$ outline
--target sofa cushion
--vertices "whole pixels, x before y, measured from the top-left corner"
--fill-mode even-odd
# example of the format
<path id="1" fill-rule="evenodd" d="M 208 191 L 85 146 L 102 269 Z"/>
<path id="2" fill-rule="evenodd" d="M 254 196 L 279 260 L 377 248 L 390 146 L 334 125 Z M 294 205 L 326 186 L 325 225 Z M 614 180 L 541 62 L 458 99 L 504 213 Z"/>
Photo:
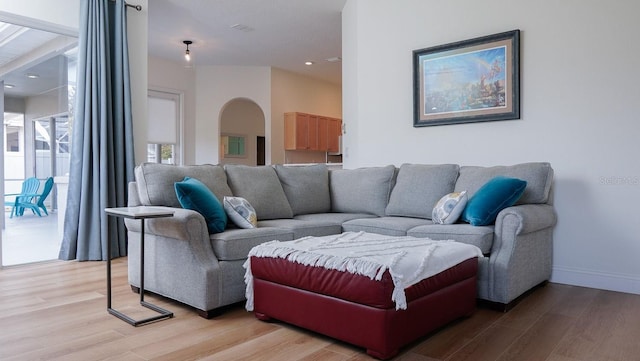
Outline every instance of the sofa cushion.
<path id="1" fill-rule="evenodd" d="M 207 186 L 197 179 L 188 177 L 185 177 L 183 181 L 174 183 L 175 192 L 180 203 L 183 208 L 196 211 L 204 217 L 209 233 L 214 233 L 223 232 L 227 224 L 227 217 L 224 209 L 214 194 Z"/>
<path id="2" fill-rule="evenodd" d="M 383 167 L 375 167 L 352 169 L 330 170 L 330 176 L 331 208 L 332 212 L 357 213 L 366 213 L 381 216 L 385 216 L 385 209 L 387 205 L 393 184 L 395 172 L 395 167 L 391 165 Z"/>
<path id="3" fill-rule="evenodd" d="M 469 224 L 460 223 L 458 224 L 447 225 L 435 224 L 418 226 L 407 231 L 407 236 L 422 238 L 430 238 L 436 240 L 452 240 L 477 246 L 485 255 L 490 253 L 493 244 L 494 230 L 494 226 L 473 226 Z"/>
<path id="4" fill-rule="evenodd" d="M 478 189 L 488 181 L 497 176 L 503 176 L 521 179 L 527 182 L 527 186 L 522 196 L 515 204 L 533 204 L 550 203 L 551 199 L 550 191 L 552 184 L 554 172 L 549 163 L 543 162 L 537 163 L 525 163 L 508 166 L 480 167 L 481 166 L 462 166 L 460 169 L 460 174 L 455 186 L 455 191 L 459 191 L 466 190 L 470 199 Z"/>
<path id="5" fill-rule="evenodd" d="M 326 165 L 322 164 L 307 166 L 288 166 L 276 165 L 275 169 L 291 208 L 294 215 L 329 212 L 331 208 L 331 202 L 329 188 L 329 174 Z"/>
<path id="6" fill-rule="evenodd" d="M 203 183 L 215 194 L 217 199 L 222 202 L 224 196 L 232 196 L 231 190 L 227 184 L 227 178 L 223 168 L 216 165 L 202 165 L 180 166 L 166 164 L 150 163 L 143 163 L 136 167 L 134 173 L 138 191 L 138 196 L 142 205 L 147 206 L 153 205 L 158 206 L 181 207 L 174 188 L 174 184 L 181 181 L 186 177 L 194 178 L 199 180 Z"/>
<path id="7" fill-rule="evenodd" d="M 272 166 L 256 166 L 234 165 L 226 165 L 225 168 L 227 175 L 229 185 L 234 196 L 238 196 L 244 198 L 252 205 L 256 212 L 258 220 L 276 219 L 285 218 L 292 218 L 293 214 L 289 203 L 284 192 L 275 170 Z"/>
<path id="8" fill-rule="evenodd" d="M 310 221 L 328 222 L 331 223 L 341 225 L 345 222 L 353 219 L 364 218 L 377 218 L 377 216 L 371 214 L 359 213 L 316 213 L 314 214 L 308 214 L 295 216 L 294 219 Z"/>
<path id="9" fill-rule="evenodd" d="M 407 236 L 407 231 L 418 226 L 423 225 L 432 224 L 432 221 L 420 218 L 385 216 L 387 217 L 372 218 L 356 219 L 345 222 L 342 227 L 344 232 L 360 232 L 360 231 L 391 236 Z"/>
<path id="10" fill-rule="evenodd" d="M 310 236 L 316 236 L 314 237 L 324 236 L 343 233 L 341 225 L 326 221 L 308 221 L 293 219 L 277 219 L 275 220 L 268 220 L 260 221 L 258 225 L 260 227 L 275 227 L 289 230 L 293 232 L 294 239 Z"/>
<path id="11" fill-rule="evenodd" d="M 294 239 L 293 234 L 290 230 L 268 227 L 259 227 L 261 228 L 243 229 L 228 229 L 224 232 L 220 233 L 212 234 L 210 238 L 213 251 L 219 261 L 225 261 L 242 260 L 246 259 L 249 252 L 253 247 L 265 242 L 276 240 L 283 241 L 289 241 Z"/>
<path id="12" fill-rule="evenodd" d="M 512 206 L 522 195 L 528 182 L 515 178 L 499 176 L 490 180 L 486 183 L 469 199 L 461 217 L 464 221 L 476 226 L 480 226 L 493 224 L 499 212 L 505 208 Z"/>
<path id="13" fill-rule="evenodd" d="M 467 203 L 468 199 L 466 190 L 465 191 L 457 192 L 450 193 L 442 197 L 435 205 L 432 212 L 432 219 L 435 224 L 453 224 L 458 220 L 464 209 Z"/>
<path id="14" fill-rule="evenodd" d="M 241 228 L 257 228 L 257 216 L 255 210 L 247 200 L 241 197 L 224 197 L 223 204 L 224 209 L 228 216 L 233 222 L 237 226 Z"/>
<path id="15" fill-rule="evenodd" d="M 458 174 L 459 166 L 451 164 L 435 165 L 411 164 L 403 164 L 399 169 L 395 185 L 392 190 L 389 202 L 386 208 L 386 215 L 424 218 L 431 219 L 433 208 L 440 198 L 449 193 L 453 192 L 454 187 Z"/>

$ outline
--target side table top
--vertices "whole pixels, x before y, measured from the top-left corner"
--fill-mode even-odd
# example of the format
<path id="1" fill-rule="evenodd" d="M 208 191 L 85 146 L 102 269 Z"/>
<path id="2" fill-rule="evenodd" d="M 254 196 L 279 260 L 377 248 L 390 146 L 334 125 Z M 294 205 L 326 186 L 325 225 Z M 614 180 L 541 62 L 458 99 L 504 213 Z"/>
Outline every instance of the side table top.
<path id="1" fill-rule="evenodd" d="M 159 207 L 145 206 L 139 206 L 137 207 L 125 207 L 109 208 L 105 208 L 105 211 L 107 214 L 119 216 L 127 218 L 139 219 L 148 218 L 173 217 L 175 211 L 168 209 Z"/>

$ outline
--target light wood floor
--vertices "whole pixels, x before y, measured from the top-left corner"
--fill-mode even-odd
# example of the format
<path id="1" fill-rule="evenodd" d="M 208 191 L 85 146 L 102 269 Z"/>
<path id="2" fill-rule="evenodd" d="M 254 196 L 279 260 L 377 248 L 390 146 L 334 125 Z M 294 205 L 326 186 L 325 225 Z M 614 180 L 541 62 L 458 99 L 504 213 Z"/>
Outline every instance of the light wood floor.
<path id="1" fill-rule="evenodd" d="M 259 322 L 239 304 L 211 321 L 200 318 L 189 308 L 159 297 L 147 296 L 147 300 L 174 311 L 175 318 L 135 328 L 108 314 L 106 308 L 105 262 L 67 262 L 57 261 L 48 263 L 0 269 L 0 360 L 296 360 L 371 360 L 362 349 L 284 324 Z M 396 359 L 407 361 L 459 360 L 611 361 L 616 360 L 640 360 L 640 296 L 555 284 L 550 284 L 533 292 L 507 314 L 480 308 L 472 316 L 456 322 L 406 347 Z M 137 306 L 138 296 L 131 292 L 126 280 L 126 257 L 113 262 L 114 307 L 136 318 L 154 314 Z"/>

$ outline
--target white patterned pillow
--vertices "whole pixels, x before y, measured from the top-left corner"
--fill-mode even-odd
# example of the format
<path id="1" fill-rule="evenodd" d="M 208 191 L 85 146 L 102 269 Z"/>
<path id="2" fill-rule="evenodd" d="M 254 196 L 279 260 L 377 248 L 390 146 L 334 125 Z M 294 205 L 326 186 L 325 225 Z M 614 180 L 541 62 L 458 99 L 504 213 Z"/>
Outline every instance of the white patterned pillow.
<path id="1" fill-rule="evenodd" d="M 225 196 L 223 200 L 223 206 L 229 218 L 240 228 L 257 228 L 257 215 L 255 210 L 247 200 L 241 197 L 233 197 Z"/>
<path id="2" fill-rule="evenodd" d="M 468 198 L 465 191 L 450 193 L 442 197 L 435 205 L 432 212 L 432 219 L 434 223 L 441 224 L 452 224 L 456 222 L 465 208 Z"/>

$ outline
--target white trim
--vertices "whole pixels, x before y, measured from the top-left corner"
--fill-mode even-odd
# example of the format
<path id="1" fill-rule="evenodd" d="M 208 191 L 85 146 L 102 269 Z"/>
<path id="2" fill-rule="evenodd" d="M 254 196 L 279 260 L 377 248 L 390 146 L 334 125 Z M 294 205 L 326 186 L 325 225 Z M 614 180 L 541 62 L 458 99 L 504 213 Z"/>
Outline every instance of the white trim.
<path id="1" fill-rule="evenodd" d="M 614 273 L 600 272 L 591 270 L 556 266 L 553 270 L 550 282 L 586 287 L 627 293 L 636 294 L 640 294 L 640 278 L 636 275 L 620 274 Z"/>
<path id="2" fill-rule="evenodd" d="M 0 21 L 34 29 L 41 30 L 58 34 L 78 38 L 79 30 L 72 27 L 65 26 L 58 24 L 24 16 L 3 11 L 0 11 Z"/>

